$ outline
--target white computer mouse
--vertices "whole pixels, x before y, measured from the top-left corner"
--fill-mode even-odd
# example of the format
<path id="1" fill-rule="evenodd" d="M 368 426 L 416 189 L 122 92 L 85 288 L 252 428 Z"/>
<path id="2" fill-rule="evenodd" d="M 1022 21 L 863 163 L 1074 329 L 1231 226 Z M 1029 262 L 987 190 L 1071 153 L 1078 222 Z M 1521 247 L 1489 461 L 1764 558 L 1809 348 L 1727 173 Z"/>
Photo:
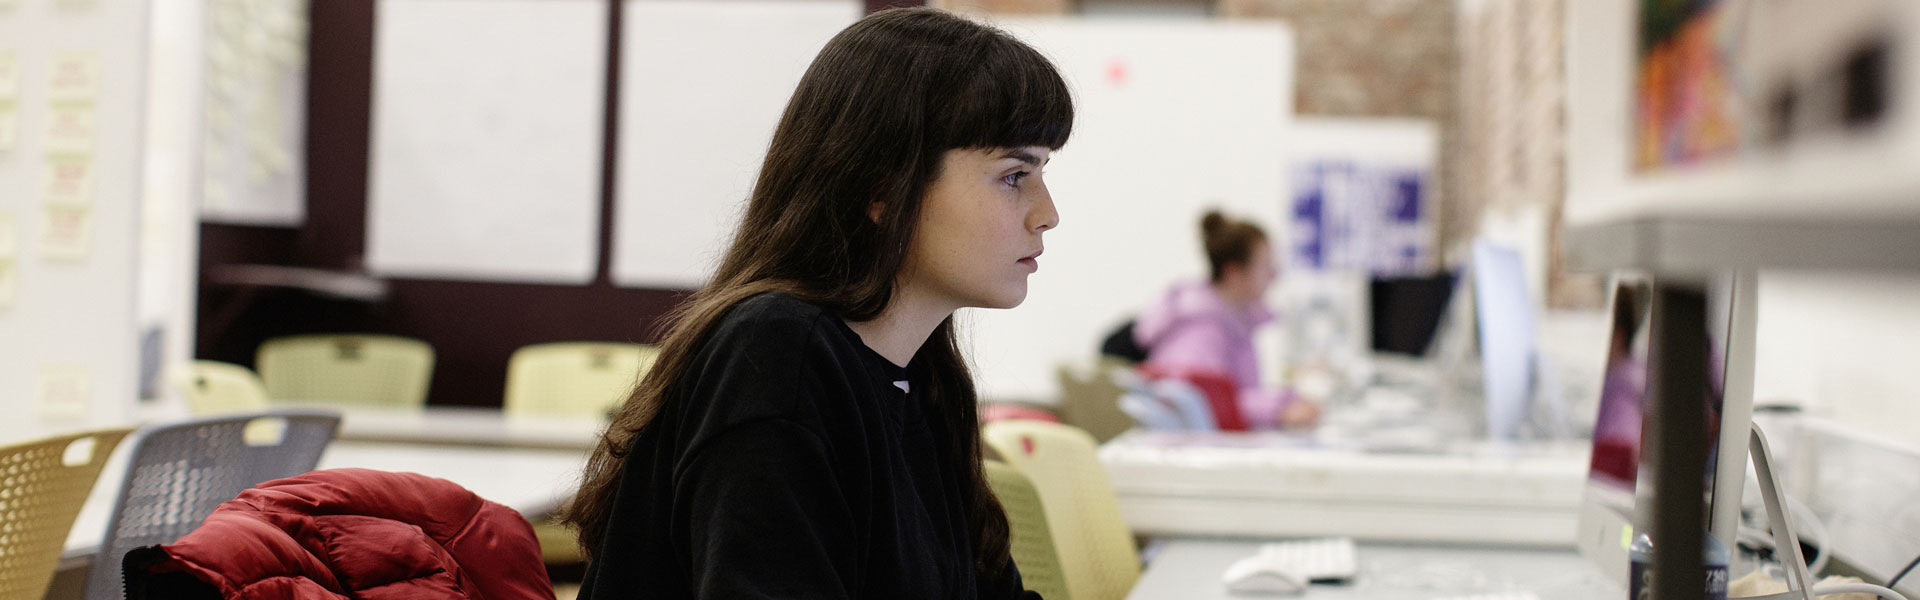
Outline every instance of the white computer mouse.
<path id="1" fill-rule="evenodd" d="M 1308 581 L 1290 570 L 1288 565 L 1264 553 L 1247 557 L 1233 563 L 1223 574 L 1223 583 L 1232 593 L 1285 594 L 1301 594 L 1306 590 Z"/>

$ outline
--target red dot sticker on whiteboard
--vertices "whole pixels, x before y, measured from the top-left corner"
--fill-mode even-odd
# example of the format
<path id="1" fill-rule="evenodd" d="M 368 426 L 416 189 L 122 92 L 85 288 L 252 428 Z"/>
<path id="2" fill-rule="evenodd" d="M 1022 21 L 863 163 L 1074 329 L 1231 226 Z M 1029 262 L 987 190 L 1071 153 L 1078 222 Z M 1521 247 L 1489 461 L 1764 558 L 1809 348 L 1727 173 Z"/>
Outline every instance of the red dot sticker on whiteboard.
<path id="1" fill-rule="evenodd" d="M 1118 59 L 1111 59 L 1106 68 L 1106 78 L 1109 84 L 1113 87 L 1123 87 L 1126 83 L 1130 75 L 1130 67 L 1124 60 Z"/>

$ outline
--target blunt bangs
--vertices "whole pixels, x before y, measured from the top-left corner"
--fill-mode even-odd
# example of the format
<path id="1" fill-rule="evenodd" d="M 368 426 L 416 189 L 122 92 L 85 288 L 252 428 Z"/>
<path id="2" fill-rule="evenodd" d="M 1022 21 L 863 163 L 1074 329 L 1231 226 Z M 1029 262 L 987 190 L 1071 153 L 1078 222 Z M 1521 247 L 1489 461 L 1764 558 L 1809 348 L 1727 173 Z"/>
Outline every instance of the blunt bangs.
<path id="1" fill-rule="evenodd" d="M 1007 148 L 1027 146 L 1044 146 L 1055 151 L 1063 147 L 1071 135 L 1074 112 L 1071 92 L 1052 64 L 1036 50 L 1000 31 L 990 30 L 970 41 L 971 49 L 955 48 L 952 68 L 964 70 L 966 74 L 949 93 L 939 95 L 933 102 L 948 104 L 944 110 L 935 109 L 935 114 L 943 113 L 929 139 L 941 150 L 957 148 Z"/>

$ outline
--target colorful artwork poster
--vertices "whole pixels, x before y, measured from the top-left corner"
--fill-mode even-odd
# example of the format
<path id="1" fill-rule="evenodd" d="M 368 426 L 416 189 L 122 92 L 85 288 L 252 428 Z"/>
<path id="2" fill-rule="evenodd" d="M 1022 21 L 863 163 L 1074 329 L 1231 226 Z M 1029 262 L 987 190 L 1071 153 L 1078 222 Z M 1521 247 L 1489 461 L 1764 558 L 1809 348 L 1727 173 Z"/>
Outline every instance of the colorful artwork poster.
<path id="1" fill-rule="evenodd" d="M 1317 270 L 1359 272 L 1382 276 L 1427 274 L 1436 266 L 1434 223 L 1428 197 L 1429 170 L 1405 165 L 1377 164 L 1344 159 L 1326 159 L 1298 162 L 1292 167 L 1293 195 L 1290 213 L 1290 265 Z"/>
<path id="2" fill-rule="evenodd" d="M 1634 88 L 1634 163 L 1637 170 L 1649 171 L 1704 162 L 1736 153 L 1751 132 L 1743 131 L 1743 96 L 1736 71 L 1741 8 L 1735 0 L 1641 0 L 1638 28 L 1637 65 Z"/>

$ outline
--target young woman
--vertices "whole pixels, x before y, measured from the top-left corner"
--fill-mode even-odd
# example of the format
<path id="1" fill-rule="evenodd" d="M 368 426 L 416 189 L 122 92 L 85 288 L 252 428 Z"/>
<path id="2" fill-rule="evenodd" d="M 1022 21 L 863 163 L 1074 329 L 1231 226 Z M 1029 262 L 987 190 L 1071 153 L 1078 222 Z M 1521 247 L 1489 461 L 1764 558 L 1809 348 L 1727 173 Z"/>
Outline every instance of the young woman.
<path id="1" fill-rule="evenodd" d="M 1217 211 L 1208 211 L 1200 223 L 1210 268 L 1209 281 L 1177 284 L 1140 314 L 1133 328 L 1135 341 L 1148 352 L 1143 367 L 1154 373 L 1176 377 L 1208 376 L 1229 379 L 1236 390 L 1236 403 L 1245 422 L 1255 430 L 1308 425 L 1318 420 L 1318 405 L 1278 389 L 1262 387 L 1252 338 L 1255 330 L 1275 319 L 1264 303 L 1264 294 L 1279 275 L 1266 234 L 1256 223 L 1227 218 Z"/>
<path id="2" fill-rule="evenodd" d="M 741 224 L 713 279 L 677 312 L 657 363 L 619 411 L 585 470 L 583 486 L 565 517 L 578 528 L 591 560 L 580 598 L 1029 598 L 1009 557 L 1008 523 L 982 475 L 974 386 L 955 341 L 951 315 L 961 307 L 1010 308 L 1022 302 L 1046 233 L 1059 221 L 1040 169 L 1069 136 L 1073 109 L 1066 84 L 1044 56 L 1001 32 L 936 10 L 902 9 L 873 13 L 829 40 L 798 85 L 776 129 Z"/>

